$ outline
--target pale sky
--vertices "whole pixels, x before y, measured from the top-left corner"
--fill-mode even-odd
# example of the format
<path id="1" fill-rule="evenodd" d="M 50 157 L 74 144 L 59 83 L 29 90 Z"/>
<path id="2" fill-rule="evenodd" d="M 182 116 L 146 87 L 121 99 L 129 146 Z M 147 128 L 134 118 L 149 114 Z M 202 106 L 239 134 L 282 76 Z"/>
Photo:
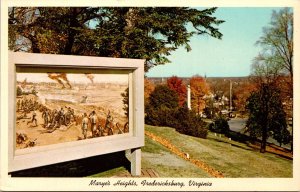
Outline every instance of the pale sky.
<path id="1" fill-rule="evenodd" d="M 278 10 L 281 8 L 238 8 L 218 8 L 213 16 L 226 21 L 219 25 L 219 30 L 223 35 L 222 41 L 209 36 L 198 36 L 191 38 L 190 44 L 192 48 L 192 52 L 186 52 L 185 48 L 180 48 L 168 57 L 171 63 L 153 67 L 146 75 L 149 77 L 169 77 L 175 75 L 181 77 L 189 77 L 197 74 L 202 76 L 206 75 L 210 77 L 248 76 L 250 73 L 250 69 L 253 58 L 258 54 L 261 48 L 255 45 L 255 42 L 259 39 L 262 34 L 262 28 L 269 24 L 273 10 Z"/>
<path id="2" fill-rule="evenodd" d="M 115 83 L 128 83 L 128 75 L 126 74 L 93 74 L 94 78 L 93 81 L 96 83 L 110 82 Z M 24 81 L 25 78 L 27 78 L 27 82 L 57 82 L 54 80 L 49 78 L 47 74 L 48 73 L 17 73 L 16 77 L 17 81 Z M 67 74 L 67 77 L 71 84 L 72 83 L 91 83 L 90 79 L 87 78 L 85 74 Z"/>

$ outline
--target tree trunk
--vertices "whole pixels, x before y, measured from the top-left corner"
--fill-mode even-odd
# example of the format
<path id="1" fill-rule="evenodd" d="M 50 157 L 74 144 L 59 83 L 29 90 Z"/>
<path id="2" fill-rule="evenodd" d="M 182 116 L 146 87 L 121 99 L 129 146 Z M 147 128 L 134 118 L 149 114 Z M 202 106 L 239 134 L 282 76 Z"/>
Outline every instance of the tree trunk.
<path id="1" fill-rule="evenodd" d="M 76 17 L 82 12 L 82 8 L 72 8 L 70 11 L 69 21 L 68 34 L 68 39 L 65 46 L 64 50 L 64 54 L 70 55 L 71 53 L 72 55 L 72 49 L 75 41 L 75 37 L 78 32 L 73 28 L 80 27 L 80 25 Z"/>
<path id="2" fill-rule="evenodd" d="M 72 49 L 74 42 L 75 38 L 75 34 L 74 32 L 70 32 L 68 37 L 68 41 L 67 42 L 64 50 L 64 54 L 69 55 L 71 54 Z"/>
<path id="3" fill-rule="evenodd" d="M 269 102 L 270 96 L 269 94 L 267 85 L 263 84 L 262 87 L 261 98 L 263 103 L 263 107 L 262 111 L 263 117 L 261 122 L 262 126 L 262 134 L 261 147 L 260 152 L 263 153 L 266 151 L 266 146 L 268 130 L 268 117 L 270 112 L 269 111 Z"/>
<path id="4" fill-rule="evenodd" d="M 33 37 L 34 38 L 30 38 L 31 44 L 31 49 L 33 53 L 40 53 L 41 52 L 39 46 L 38 48 L 38 43 L 37 39 Z"/>
<path id="5" fill-rule="evenodd" d="M 261 145 L 260 152 L 263 153 L 266 151 L 266 147 L 267 137 L 267 128 L 268 127 L 264 126 L 262 136 Z"/>
<path id="6" fill-rule="evenodd" d="M 75 39 L 76 32 L 75 31 L 73 28 L 74 27 L 76 27 L 76 18 L 71 18 L 70 20 L 70 24 L 69 28 L 68 37 L 65 47 L 64 52 L 64 54 L 69 55 L 72 53 L 72 49 Z"/>

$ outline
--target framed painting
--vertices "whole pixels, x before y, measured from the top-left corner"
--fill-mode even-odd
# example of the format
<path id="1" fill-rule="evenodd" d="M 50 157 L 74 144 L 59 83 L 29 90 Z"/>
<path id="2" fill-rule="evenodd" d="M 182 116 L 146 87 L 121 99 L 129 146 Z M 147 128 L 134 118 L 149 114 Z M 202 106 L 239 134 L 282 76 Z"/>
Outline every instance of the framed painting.
<path id="1" fill-rule="evenodd" d="M 99 57 L 58 55 L 23 53 L 16 53 L 10 52 L 9 57 L 10 77 L 9 88 L 9 172 L 51 164 L 119 151 L 139 148 L 144 145 L 144 105 L 143 96 L 144 60 L 134 59 L 105 58 Z M 140 151 L 134 149 L 132 166 L 134 170 L 139 170 L 138 165 Z"/>

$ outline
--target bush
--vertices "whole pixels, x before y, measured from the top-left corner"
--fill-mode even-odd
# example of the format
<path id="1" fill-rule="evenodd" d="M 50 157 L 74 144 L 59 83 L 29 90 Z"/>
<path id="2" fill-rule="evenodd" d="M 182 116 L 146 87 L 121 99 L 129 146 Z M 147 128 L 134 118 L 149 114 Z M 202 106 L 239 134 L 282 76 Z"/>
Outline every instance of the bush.
<path id="1" fill-rule="evenodd" d="M 195 112 L 189 110 L 188 108 L 184 107 L 176 111 L 174 121 L 176 122 L 173 122 L 172 127 L 175 127 L 177 131 L 183 134 L 189 135 L 202 138 L 206 138 L 207 136 L 208 130 L 207 132 L 206 123 L 198 116 L 197 116 Z"/>
<path id="2" fill-rule="evenodd" d="M 157 108 L 152 107 L 154 106 L 148 105 L 146 107 L 147 114 L 145 118 L 145 122 L 150 125 L 159 126 L 169 126 L 174 122 L 174 118 L 173 115 L 175 110 L 174 109 L 170 109 L 164 106 L 161 106 Z"/>
<path id="3" fill-rule="evenodd" d="M 186 107 L 179 107 L 178 100 L 178 96 L 176 92 L 164 85 L 158 85 L 155 89 L 150 95 L 149 99 L 149 103 L 146 105 L 145 110 L 146 113 L 145 122 L 150 125 L 159 126 L 166 126 L 173 127 L 180 133 L 197 137 L 206 138 L 207 136 L 207 132 L 206 123 L 198 116 L 197 116 L 195 112 L 191 111 Z"/>
<path id="4" fill-rule="evenodd" d="M 150 95 L 149 98 L 149 103 L 146 105 L 145 110 L 146 114 L 145 121 L 148 124 L 158 126 L 169 126 L 171 120 L 172 122 L 173 120 L 173 112 L 177 110 L 178 106 L 178 97 L 177 93 L 169 88 L 165 85 L 158 85 Z"/>
<path id="5" fill-rule="evenodd" d="M 214 121 L 214 122 L 209 125 L 209 129 L 210 131 L 223 134 L 228 135 L 229 131 L 230 131 L 229 127 L 228 122 L 224 117 L 220 116 L 221 117 L 217 117 Z"/>

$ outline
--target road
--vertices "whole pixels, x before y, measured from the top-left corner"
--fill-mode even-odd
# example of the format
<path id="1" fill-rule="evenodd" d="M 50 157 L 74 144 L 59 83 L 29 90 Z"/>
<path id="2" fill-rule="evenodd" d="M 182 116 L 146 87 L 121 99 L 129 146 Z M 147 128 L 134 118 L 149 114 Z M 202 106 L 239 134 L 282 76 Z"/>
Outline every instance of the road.
<path id="1" fill-rule="evenodd" d="M 230 130 L 237 132 L 239 132 L 245 127 L 247 119 L 243 118 L 231 118 L 228 122 Z"/>
<path id="2" fill-rule="evenodd" d="M 237 132 L 241 132 L 245 127 L 247 119 L 245 118 L 231 118 L 228 122 L 230 130 L 233 131 Z M 275 144 L 279 146 L 279 144 L 275 139 L 270 136 L 270 138 L 269 136 L 267 142 Z M 282 145 L 282 147 L 290 149 L 291 144 L 290 143 L 286 145 Z M 246 135 L 250 135 L 248 134 L 250 133 L 246 134 Z"/>

